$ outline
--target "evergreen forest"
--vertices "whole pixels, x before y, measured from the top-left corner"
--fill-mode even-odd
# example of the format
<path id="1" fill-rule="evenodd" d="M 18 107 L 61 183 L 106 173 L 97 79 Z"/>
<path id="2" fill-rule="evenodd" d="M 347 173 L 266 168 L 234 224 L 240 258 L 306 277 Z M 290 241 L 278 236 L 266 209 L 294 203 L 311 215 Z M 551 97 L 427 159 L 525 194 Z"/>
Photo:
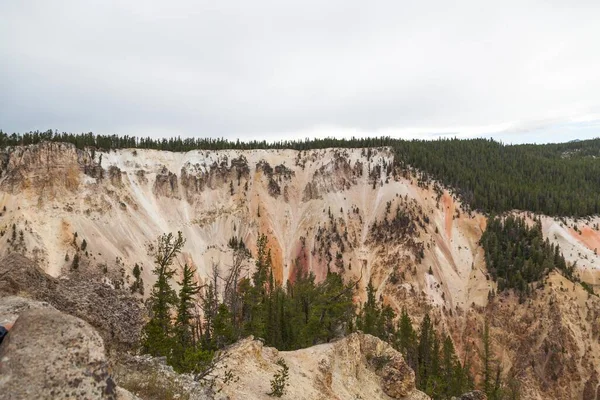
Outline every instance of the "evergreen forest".
<path id="1" fill-rule="evenodd" d="M 544 239 L 540 219 L 533 221 L 531 225 L 523 218 L 518 216 L 509 215 L 503 218 L 499 217 L 490 217 L 485 231 L 482 236 L 480 242 L 485 252 L 485 258 L 487 269 L 494 280 L 498 282 L 498 291 L 509 289 L 514 289 L 520 294 L 522 299 L 535 289 L 535 284 L 542 285 L 544 279 L 549 272 L 556 269 L 572 281 L 578 280 L 574 274 L 576 266 L 567 264 L 559 246 L 551 243 L 548 238 Z"/>

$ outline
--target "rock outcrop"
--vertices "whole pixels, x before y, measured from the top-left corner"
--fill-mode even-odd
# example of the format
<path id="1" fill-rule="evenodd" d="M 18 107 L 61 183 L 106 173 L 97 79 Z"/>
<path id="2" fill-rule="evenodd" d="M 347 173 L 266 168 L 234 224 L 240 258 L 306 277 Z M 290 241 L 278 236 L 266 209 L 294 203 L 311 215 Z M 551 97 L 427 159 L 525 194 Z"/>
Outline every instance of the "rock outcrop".
<path id="1" fill-rule="evenodd" d="M 2 398 L 14 400 L 35 399 L 77 398 L 82 399 L 135 399 L 132 395 L 117 387 L 110 374 L 102 338 L 91 326 L 81 319 L 65 314 L 46 304 L 15 297 L 0 299 L 0 320 L 11 320 L 18 312 L 18 317 L 12 328 L 0 347 L 0 393 Z"/>
<path id="2" fill-rule="evenodd" d="M 430 399 L 425 394 L 415 389 L 415 374 L 406 363 L 401 355 L 388 344 L 373 336 L 360 333 L 355 333 L 333 343 L 319 345 L 295 351 L 278 351 L 273 348 L 263 346 L 262 342 L 249 337 L 232 346 L 228 351 L 222 362 L 224 366 L 221 371 L 230 369 L 237 378 L 225 384 L 220 384 L 221 393 L 232 399 L 269 399 L 270 381 L 281 368 L 276 362 L 282 358 L 289 367 L 289 385 L 286 389 L 286 397 L 301 400 L 324 399 L 400 399 L 413 400 Z"/>
<path id="3" fill-rule="evenodd" d="M 0 261 L 0 297 L 14 295 L 25 295 L 36 300 L 46 302 L 61 311 L 81 318 L 89 323 L 99 331 L 109 346 L 125 348 L 130 348 L 137 344 L 143 320 L 143 310 L 139 301 L 123 290 L 117 290 L 108 285 L 90 278 L 89 276 L 83 277 L 73 276 L 69 279 L 56 279 L 46 274 L 30 260 L 23 256 L 16 253 L 12 253 Z"/>
<path id="4" fill-rule="evenodd" d="M 78 150 L 73 144 L 48 142 L 35 146 L 19 146 L 6 149 L 0 158 L 0 174 L 3 178 L 0 184 L 0 188 L 5 191 L 17 193 L 28 190 L 33 190 L 41 195 L 53 197 L 59 195 L 65 190 L 71 194 L 77 190 L 81 182 L 81 174 L 85 173 L 91 176 L 102 177 L 102 168 L 87 151 Z"/>
<path id="5" fill-rule="evenodd" d="M 153 192 L 156 196 L 162 196 L 174 198 L 179 198 L 179 190 L 178 179 L 177 175 L 168 170 L 165 166 L 160 172 L 156 174 L 156 178 L 154 183 Z"/>
<path id="6" fill-rule="evenodd" d="M 210 386 L 205 382 L 196 381 L 191 374 L 179 374 L 174 372 L 173 368 L 167 365 L 164 357 L 155 358 L 148 355 L 133 356 L 128 354 L 121 354 L 114 367 L 114 377 L 119 386 L 127 389 L 129 393 L 136 395 L 145 400 L 187 399 L 192 400 L 209 400 L 215 397 L 214 391 L 210 391 Z"/>

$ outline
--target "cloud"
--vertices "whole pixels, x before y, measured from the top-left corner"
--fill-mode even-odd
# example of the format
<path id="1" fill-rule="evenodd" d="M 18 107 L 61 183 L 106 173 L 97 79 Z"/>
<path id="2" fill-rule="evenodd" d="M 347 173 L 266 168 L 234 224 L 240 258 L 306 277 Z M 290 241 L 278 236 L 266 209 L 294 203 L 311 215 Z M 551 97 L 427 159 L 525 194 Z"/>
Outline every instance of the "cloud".
<path id="1" fill-rule="evenodd" d="M 10 132 L 54 128 L 62 130 L 159 136 L 171 135 L 282 139 L 303 136 L 369 136 L 381 134 L 410 138 L 430 138 L 447 135 L 463 137 L 492 136 L 521 142 L 535 136 L 535 141 L 557 140 L 558 128 L 570 124 L 564 135 L 594 135 L 585 118 L 600 115 L 600 51 L 596 42 L 600 34 L 600 3 L 592 1 L 566 5 L 561 2 L 503 2 L 495 5 L 472 1 L 451 2 L 360 1 L 223 1 L 95 1 L 57 0 L 52 2 L 25 0 L 0 3 L 0 54 L 3 68 L 0 77 L 0 128 Z"/>

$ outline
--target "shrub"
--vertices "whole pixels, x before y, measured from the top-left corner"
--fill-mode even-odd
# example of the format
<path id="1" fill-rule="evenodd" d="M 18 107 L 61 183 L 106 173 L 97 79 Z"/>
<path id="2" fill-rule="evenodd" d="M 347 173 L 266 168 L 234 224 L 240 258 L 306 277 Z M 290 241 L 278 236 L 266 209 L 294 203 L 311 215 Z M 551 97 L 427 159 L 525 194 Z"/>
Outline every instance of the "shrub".
<path id="1" fill-rule="evenodd" d="M 282 357 L 276 362 L 281 368 L 281 370 L 275 374 L 273 379 L 270 381 L 271 385 L 271 392 L 267 395 L 274 397 L 282 397 L 285 393 L 285 388 L 289 385 L 288 381 L 289 377 L 289 368 Z"/>

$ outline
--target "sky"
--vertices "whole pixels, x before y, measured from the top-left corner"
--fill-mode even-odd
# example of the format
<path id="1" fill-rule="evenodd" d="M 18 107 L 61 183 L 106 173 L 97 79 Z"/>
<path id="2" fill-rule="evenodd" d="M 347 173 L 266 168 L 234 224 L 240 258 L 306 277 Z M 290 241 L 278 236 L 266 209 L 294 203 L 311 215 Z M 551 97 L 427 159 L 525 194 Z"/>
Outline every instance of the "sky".
<path id="1" fill-rule="evenodd" d="M 492 137 L 508 143 L 569 141 L 600 136 L 600 1 L 406 1 L 304 0 L 300 1 L 104 0 L 0 0 L 0 129 L 9 132 L 55 129 L 60 131 L 110 133 L 157 137 L 190 136 L 272 140 L 314 137 L 390 136 L 399 138 Z"/>

